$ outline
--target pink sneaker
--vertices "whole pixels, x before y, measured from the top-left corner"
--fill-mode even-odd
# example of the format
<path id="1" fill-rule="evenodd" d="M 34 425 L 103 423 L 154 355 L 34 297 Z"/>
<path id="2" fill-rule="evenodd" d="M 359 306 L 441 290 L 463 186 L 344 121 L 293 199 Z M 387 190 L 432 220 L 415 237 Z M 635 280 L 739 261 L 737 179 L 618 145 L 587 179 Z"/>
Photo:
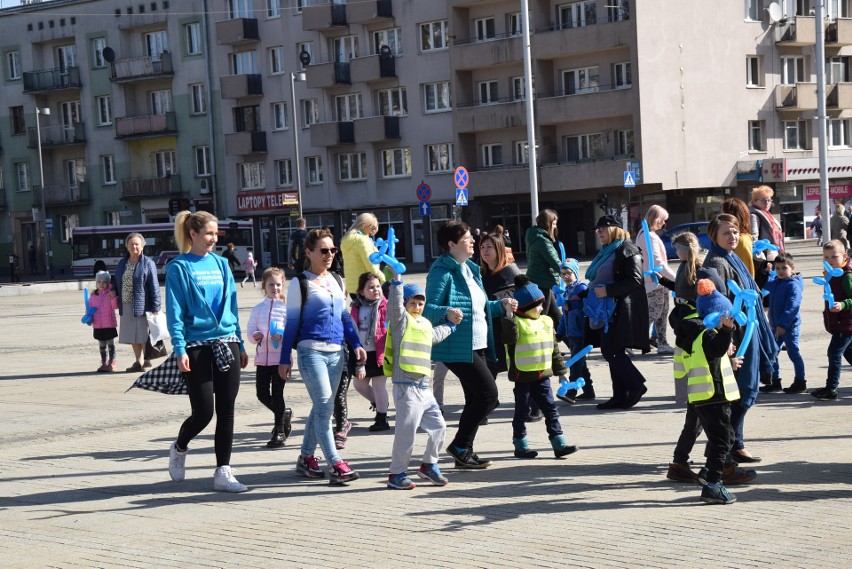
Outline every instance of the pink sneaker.
<path id="1" fill-rule="evenodd" d="M 352 470 L 346 462 L 341 460 L 334 464 L 328 471 L 328 476 L 330 484 L 342 484 L 356 480 L 359 478 L 358 473 Z"/>
<path id="2" fill-rule="evenodd" d="M 317 459 L 313 455 L 303 456 L 300 455 L 297 460 L 296 472 L 305 477 L 310 478 L 322 478 L 324 475 L 322 470 L 319 466 Z"/>

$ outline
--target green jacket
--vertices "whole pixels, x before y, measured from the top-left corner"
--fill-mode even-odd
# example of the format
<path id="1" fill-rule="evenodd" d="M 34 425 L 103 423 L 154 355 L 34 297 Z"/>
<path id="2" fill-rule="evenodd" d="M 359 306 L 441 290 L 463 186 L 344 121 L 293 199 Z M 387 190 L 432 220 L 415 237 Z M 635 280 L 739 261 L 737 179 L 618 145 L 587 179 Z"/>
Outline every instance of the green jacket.
<path id="1" fill-rule="evenodd" d="M 533 226 L 527 230 L 525 236 L 527 263 L 527 275 L 531 282 L 543 289 L 550 289 L 559 283 L 560 267 L 561 261 L 554 242 L 545 230 L 537 226 Z"/>

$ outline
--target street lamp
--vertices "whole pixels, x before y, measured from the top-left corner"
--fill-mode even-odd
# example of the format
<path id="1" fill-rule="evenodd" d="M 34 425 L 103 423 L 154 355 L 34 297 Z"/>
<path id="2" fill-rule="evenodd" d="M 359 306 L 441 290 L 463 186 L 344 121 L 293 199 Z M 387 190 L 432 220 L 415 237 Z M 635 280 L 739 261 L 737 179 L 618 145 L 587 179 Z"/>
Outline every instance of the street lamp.
<path id="1" fill-rule="evenodd" d="M 44 183 L 43 157 L 40 130 L 40 115 L 50 116 L 50 109 L 46 107 L 42 108 L 36 107 L 36 122 L 37 144 L 39 167 L 40 193 L 41 205 L 42 229 L 42 234 L 44 242 L 45 262 L 45 269 L 48 276 L 52 279 L 51 254 L 51 248 L 50 241 L 47 229 L 46 202 Z"/>
<path id="2" fill-rule="evenodd" d="M 299 113 L 295 95 L 295 81 L 303 82 L 306 81 L 306 74 L 302 72 L 295 73 L 291 71 L 290 76 L 291 101 L 293 112 L 293 132 L 295 155 L 295 183 L 297 191 L 298 206 L 299 218 L 303 217 L 303 211 L 301 181 L 300 156 L 300 152 L 298 130 L 300 127 Z"/>

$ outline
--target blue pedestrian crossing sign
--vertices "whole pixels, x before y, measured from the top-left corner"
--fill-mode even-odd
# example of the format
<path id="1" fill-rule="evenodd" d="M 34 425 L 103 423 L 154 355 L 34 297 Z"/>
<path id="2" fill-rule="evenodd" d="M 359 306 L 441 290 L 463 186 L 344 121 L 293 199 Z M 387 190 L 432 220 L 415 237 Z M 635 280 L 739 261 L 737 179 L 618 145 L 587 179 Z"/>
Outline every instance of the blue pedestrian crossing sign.
<path id="1" fill-rule="evenodd" d="M 420 202 L 419 205 L 420 215 L 423 216 L 427 216 L 431 215 L 431 211 L 430 202 L 426 201 L 428 202 Z"/>
<path id="2" fill-rule="evenodd" d="M 628 188 L 632 188 L 636 186 L 636 184 L 634 172 L 630 171 L 624 171 L 624 187 Z"/>
<path id="3" fill-rule="evenodd" d="M 468 206 L 468 192 L 466 188 L 456 188 L 456 206 Z"/>

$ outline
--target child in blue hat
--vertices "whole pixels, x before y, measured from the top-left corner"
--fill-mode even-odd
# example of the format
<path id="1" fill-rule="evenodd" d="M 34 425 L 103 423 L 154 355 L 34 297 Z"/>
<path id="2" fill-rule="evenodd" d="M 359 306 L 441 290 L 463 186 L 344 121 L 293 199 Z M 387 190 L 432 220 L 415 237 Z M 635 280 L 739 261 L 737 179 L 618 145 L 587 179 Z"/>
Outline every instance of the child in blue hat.
<path id="1" fill-rule="evenodd" d="M 568 346 L 572 356 L 585 347 L 584 341 L 585 315 L 583 309 L 583 298 L 588 290 L 588 284 L 580 278 L 579 262 L 573 258 L 568 258 L 560 265 L 560 274 L 565 286 L 565 291 L 561 300 L 562 316 L 557 328 L 556 335 L 558 341 L 564 341 Z M 576 399 L 595 400 L 595 394 L 585 356 L 570 366 L 570 378 L 572 382 L 581 377 L 586 381 L 582 394 L 577 397 L 577 390 L 570 390 L 563 396 L 557 396 L 562 400 L 573 404 Z"/>

